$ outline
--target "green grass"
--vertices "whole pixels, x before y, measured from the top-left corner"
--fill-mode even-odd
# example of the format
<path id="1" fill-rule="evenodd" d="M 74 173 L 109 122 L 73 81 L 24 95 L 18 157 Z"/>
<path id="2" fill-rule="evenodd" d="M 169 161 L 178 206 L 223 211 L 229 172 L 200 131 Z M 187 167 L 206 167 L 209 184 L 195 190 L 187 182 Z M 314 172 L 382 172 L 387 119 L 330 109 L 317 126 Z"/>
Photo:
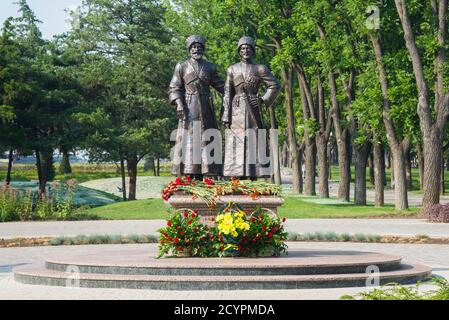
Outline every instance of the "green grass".
<path id="1" fill-rule="evenodd" d="M 164 204 L 163 200 L 159 199 L 149 199 L 147 200 L 141 200 L 125 202 L 119 202 L 112 204 L 94 208 L 86 210 L 88 213 L 93 214 L 102 219 L 124 220 L 147 219 L 166 219 L 168 215 L 167 212 L 168 206 Z"/>
<path id="2" fill-rule="evenodd" d="M 279 208 L 279 216 L 284 216 L 288 218 L 357 218 L 372 217 L 395 216 L 401 217 L 414 215 L 418 210 L 418 208 L 412 208 L 408 211 L 396 212 L 394 206 L 390 205 L 381 208 L 377 208 L 372 205 L 362 206 L 358 206 L 351 203 L 323 204 L 314 203 L 307 201 L 305 201 L 300 197 L 294 196 L 296 197 L 286 197 L 284 205 Z"/>
<path id="3" fill-rule="evenodd" d="M 393 206 L 387 206 L 383 208 L 376 208 L 372 205 L 364 206 L 356 206 L 350 203 L 332 204 L 318 204 L 305 201 L 298 197 L 285 197 L 285 203 L 279 210 L 278 216 L 289 218 L 345 218 L 388 217 L 396 217 L 413 216 L 419 210 L 413 207 L 410 211 L 396 212 Z M 102 219 L 112 219 L 116 220 L 133 219 L 166 219 L 168 206 L 160 199 L 151 199 L 149 200 L 141 200 L 126 202 L 120 202 L 91 209 L 87 210 L 87 213 L 95 215 Z"/>

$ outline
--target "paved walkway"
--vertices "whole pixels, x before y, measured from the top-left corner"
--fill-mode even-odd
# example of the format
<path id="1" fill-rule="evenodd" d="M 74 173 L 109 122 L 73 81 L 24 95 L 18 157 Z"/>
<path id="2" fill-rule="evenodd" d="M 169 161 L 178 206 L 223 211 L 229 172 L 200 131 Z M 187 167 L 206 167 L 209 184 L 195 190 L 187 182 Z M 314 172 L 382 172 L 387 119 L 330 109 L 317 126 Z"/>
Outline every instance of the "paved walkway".
<path id="1" fill-rule="evenodd" d="M 305 299 L 337 299 L 346 294 L 355 294 L 362 291 L 368 291 L 372 289 L 364 287 L 354 288 L 319 289 L 282 290 L 202 291 L 173 291 L 151 290 L 109 289 L 69 288 L 27 285 L 16 283 L 12 277 L 12 268 L 22 264 L 41 262 L 46 258 L 62 256 L 69 249 L 71 253 L 82 254 L 96 254 L 100 255 L 105 246 L 93 245 L 89 246 L 72 246 L 13 248 L 0 248 L 0 299 L 133 299 L 165 299 L 178 300 L 201 299 L 230 300 L 237 299 L 241 300 L 254 299 L 261 300 L 290 299 L 294 300 Z M 424 263 L 433 268 L 435 274 L 449 279 L 449 245 L 383 244 L 353 243 L 289 243 L 290 248 L 350 250 L 381 252 L 387 254 L 401 255 L 405 261 Z M 155 244 L 125 245 L 132 247 L 140 246 L 155 246 Z M 422 289 L 426 290 L 431 287 L 425 285 Z"/>
<path id="2" fill-rule="evenodd" d="M 330 232 L 355 234 L 358 233 L 380 235 L 413 236 L 418 235 L 426 235 L 432 237 L 449 237 L 449 224 L 430 223 L 420 219 L 402 219 L 289 219 L 286 223 L 286 231 L 299 233 L 314 232 Z M 97 220 L 95 221 L 73 221 L 51 222 L 18 222 L 0 223 L 0 238 L 31 237 L 42 237 L 65 236 L 104 234 L 112 235 L 139 234 L 152 234 L 156 233 L 157 229 L 165 225 L 165 220 Z"/>

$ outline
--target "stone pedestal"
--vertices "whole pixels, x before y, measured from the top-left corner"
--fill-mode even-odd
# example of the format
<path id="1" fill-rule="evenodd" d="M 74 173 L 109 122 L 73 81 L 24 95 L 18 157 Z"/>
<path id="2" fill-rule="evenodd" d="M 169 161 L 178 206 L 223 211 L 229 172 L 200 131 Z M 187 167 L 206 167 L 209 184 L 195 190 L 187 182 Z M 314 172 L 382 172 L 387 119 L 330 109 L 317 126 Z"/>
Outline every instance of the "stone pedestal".
<path id="1" fill-rule="evenodd" d="M 191 194 L 181 193 L 173 194 L 166 203 L 170 206 L 178 210 L 183 210 L 187 209 L 194 210 L 198 210 L 202 222 L 208 225 L 212 225 L 214 222 L 218 212 L 230 203 L 235 203 L 241 206 L 245 211 L 250 210 L 254 210 L 257 206 L 267 211 L 272 215 L 276 216 L 278 207 L 284 203 L 284 199 L 278 196 L 273 196 L 261 195 L 254 201 L 251 196 L 245 195 L 228 195 L 220 196 L 215 206 L 210 208 L 205 201 L 199 198 L 193 199 Z"/>

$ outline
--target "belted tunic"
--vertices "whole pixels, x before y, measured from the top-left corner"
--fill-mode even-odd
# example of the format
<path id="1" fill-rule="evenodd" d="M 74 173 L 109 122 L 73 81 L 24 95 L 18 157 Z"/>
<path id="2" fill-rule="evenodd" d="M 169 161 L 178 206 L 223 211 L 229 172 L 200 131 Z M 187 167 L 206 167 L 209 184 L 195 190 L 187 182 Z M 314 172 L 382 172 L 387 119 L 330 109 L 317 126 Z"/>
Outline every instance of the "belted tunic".
<path id="1" fill-rule="evenodd" d="M 230 122 L 230 129 L 226 131 L 225 151 L 223 171 L 223 176 L 232 177 L 269 177 L 271 173 L 266 168 L 270 166 L 269 159 L 269 150 L 266 138 L 262 141 L 258 133 L 258 129 L 264 129 L 263 125 L 258 93 L 260 87 L 264 85 L 267 89 L 265 93 L 261 98 L 264 103 L 269 106 L 273 103 L 280 90 L 280 86 L 277 80 L 266 66 L 252 63 L 241 62 L 231 66 L 227 71 L 227 78 L 225 82 L 225 91 L 223 101 L 223 110 L 222 121 Z M 248 134 L 248 129 L 252 129 Z"/>
<path id="2" fill-rule="evenodd" d="M 172 174 L 177 175 L 200 174 L 221 175 L 222 169 L 222 163 L 209 163 L 206 153 L 204 151 L 208 141 L 201 141 L 200 148 L 193 149 L 194 145 L 194 141 L 193 130 L 195 121 L 199 126 L 201 131 L 200 138 L 204 130 L 213 128 L 217 129 L 217 124 L 212 99 L 210 95 L 210 86 L 221 93 L 224 91 L 224 83 L 220 77 L 214 64 L 204 60 L 196 60 L 191 58 L 183 62 L 177 64 L 169 88 L 169 100 L 171 104 L 176 105 L 176 99 L 182 99 L 188 109 L 184 111 L 184 118 L 179 120 L 176 140 L 178 146 L 182 146 L 182 148 L 176 149 L 173 158 L 173 163 Z M 196 161 L 199 157 L 200 162 Z M 216 151 L 221 152 L 221 149 Z"/>

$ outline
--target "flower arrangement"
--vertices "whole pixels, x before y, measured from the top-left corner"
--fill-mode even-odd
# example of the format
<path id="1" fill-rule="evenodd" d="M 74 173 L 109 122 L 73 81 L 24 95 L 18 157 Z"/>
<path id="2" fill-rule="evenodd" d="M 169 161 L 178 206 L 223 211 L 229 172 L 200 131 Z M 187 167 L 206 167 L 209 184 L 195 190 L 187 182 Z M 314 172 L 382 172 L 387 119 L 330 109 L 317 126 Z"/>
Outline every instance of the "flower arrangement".
<path id="1" fill-rule="evenodd" d="M 205 257 L 211 249 L 213 239 L 208 227 L 204 225 L 200 222 L 199 216 L 197 210 L 186 210 L 183 212 L 172 211 L 167 222 L 167 226 L 158 230 L 160 232 L 159 257 L 170 254 L 176 256 L 196 256 Z"/>
<path id="2" fill-rule="evenodd" d="M 214 226 L 208 227 L 200 222 L 197 212 L 190 210 L 185 210 L 184 212 L 174 211 L 170 214 L 166 227 L 159 230 L 160 234 L 159 257 L 166 255 L 179 256 L 206 257 L 239 256 L 251 257 L 264 256 L 277 256 L 288 251 L 285 242 L 287 235 L 282 224 L 287 220 L 271 216 L 266 212 L 259 208 L 245 212 L 237 204 L 229 204 L 216 218 Z"/>
<path id="3" fill-rule="evenodd" d="M 241 180 L 232 178 L 230 181 L 216 181 L 206 177 L 203 181 L 191 179 L 188 175 L 182 179 L 178 177 L 175 181 L 171 181 L 162 191 L 162 198 L 167 201 L 174 193 L 181 191 L 192 195 L 193 198 L 200 198 L 207 202 L 209 207 L 214 207 L 220 195 L 244 195 L 251 196 L 253 200 L 258 199 L 260 195 L 279 195 L 281 191 L 281 187 L 275 184 L 268 183 L 264 181 Z"/>

